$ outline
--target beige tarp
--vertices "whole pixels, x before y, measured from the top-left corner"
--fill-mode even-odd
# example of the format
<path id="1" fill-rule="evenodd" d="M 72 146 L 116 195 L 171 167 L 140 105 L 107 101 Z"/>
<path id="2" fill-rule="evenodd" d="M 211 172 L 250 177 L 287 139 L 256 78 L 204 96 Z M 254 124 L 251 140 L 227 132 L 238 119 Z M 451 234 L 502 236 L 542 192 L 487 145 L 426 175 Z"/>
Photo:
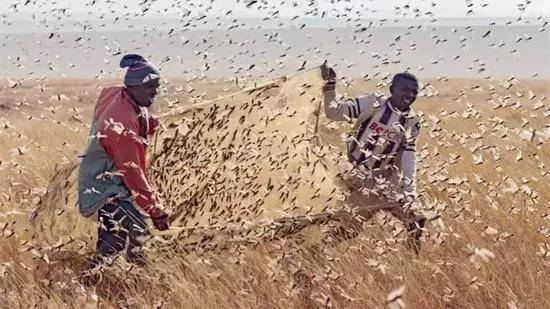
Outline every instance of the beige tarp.
<path id="1" fill-rule="evenodd" d="M 239 229 L 263 225 L 272 227 L 274 219 L 319 213 L 336 207 L 339 193 L 332 180 L 335 173 L 335 155 L 341 151 L 341 130 L 326 128 L 322 111 L 319 118 L 321 94 L 320 90 L 321 82 L 318 70 L 310 70 L 291 77 L 276 79 L 212 101 L 171 111 L 161 116 L 162 128 L 151 142 L 151 150 L 149 176 L 165 205 L 173 214 L 172 233 L 198 226 L 210 229 Z M 65 209 L 62 214 L 54 215 L 50 212 L 38 220 L 46 233 L 71 235 L 75 238 L 91 236 L 82 229 L 75 229 L 85 220 L 79 217 L 76 210 L 75 182 L 76 176 L 75 161 L 60 171 L 43 201 L 50 207 Z M 74 235 L 76 230 L 84 235 Z"/>

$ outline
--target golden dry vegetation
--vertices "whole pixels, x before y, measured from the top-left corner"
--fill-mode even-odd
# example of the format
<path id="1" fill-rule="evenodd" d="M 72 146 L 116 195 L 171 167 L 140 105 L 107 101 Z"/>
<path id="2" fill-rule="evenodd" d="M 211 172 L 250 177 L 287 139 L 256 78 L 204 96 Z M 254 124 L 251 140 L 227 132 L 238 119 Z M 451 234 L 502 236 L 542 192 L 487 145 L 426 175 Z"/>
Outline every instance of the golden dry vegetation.
<path id="1" fill-rule="evenodd" d="M 437 215 L 428 226 L 422 252 L 416 256 L 402 246 L 403 230 L 396 221 L 382 214 L 366 224 L 361 236 L 333 247 L 322 248 L 318 245 L 326 226 L 312 226 L 294 235 L 234 241 L 213 250 L 211 246 L 189 245 L 182 251 L 174 242 L 186 242 L 185 237 L 171 238 L 172 243 L 148 250 L 148 265 L 141 269 L 121 261 L 105 268 L 101 282 L 93 287 L 84 286 L 81 279 L 86 257 L 92 256 L 95 244 L 95 222 L 78 216 L 70 186 L 74 178 L 71 162 L 84 148 L 93 105 L 101 87 L 113 82 L 78 80 L 4 82 L 0 95 L 0 254 L 0 296 L 5 307 L 67 307 L 102 306 L 210 308 L 307 308 L 326 307 L 351 308 L 399 307 L 422 308 L 504 307 L 515 308 L 548 308 L 550 268 L 548 167 L 550 163 L 548 85 L 545 81 L 441 79 L 430 81 L 416 105 L 424 120 L 417 154 L 419 161 L 419 186 L 424 210 Z M 156 108 L 159 113 L 181 106 L 200 102 L 239 90 L 233 80 L 191 80 L 172 79 L 158 99 Z M 280 87 L 261 94 L 265 101 L 308 104 L 309 98 L 318 96 L 318 80 L 302 76 L 295 86 L 313 85 L 309 87 L 292 87 L 292 78 Z M 299 209 L 285 208 L 273 199 L 262 205 L 265 210 L 246 218 L 253 223 L 301 212 L 310 206 L 317 212 L 323 205 L 300 205 Z M 383 81 L 356 80 L 339 88 L 349 96 L 374 91 L 387 91 Z M 291 127 L 286 121 L 271 124 L 270 130 L 278 130 L 274 141 L 295 135 L 299 127 Z M 332 128 L 322 121 L 321 130 L 326 140 L 337 145 L 341 128 Z M 185 202 L 190 193 L 174 195 L 178 189 L 161 187 L 165 198 L 175 196 Z M 313 184 L 324 183 L 320 172 L 312 172 L 302 181 Z M 217 224 L 229 224 L 231 217 L 217 211 Z M 152 172 L 157 186 L 169 182 L 158 172 Z M 190 180 L 179 183 L 189 191 L 201 184 Z M 256 181 L 263 184 L 270 176 L 265 169 Z M 216 194 L 201 196 L 208 204 L 216 200 Z M 299 160 L 289 160 L 288 169 L 297 169 Z M 324 198 L 331 194 L 322 185 Z M 178 205 L 166 201 L 173 211 Z M 213 214 L 206 211 L 201 217 L 207 218 Z M 242 116 L 245 112 L 237 110 L 235 115 Z M 184 149 L 186 155 L 196 149 Z M 226 175 L 223 181 L 230 182 L 231 177 Z M 157 158 L 155 167 L 163 166 Z M 209 221 L 197 220 L 203 226 Z"/>

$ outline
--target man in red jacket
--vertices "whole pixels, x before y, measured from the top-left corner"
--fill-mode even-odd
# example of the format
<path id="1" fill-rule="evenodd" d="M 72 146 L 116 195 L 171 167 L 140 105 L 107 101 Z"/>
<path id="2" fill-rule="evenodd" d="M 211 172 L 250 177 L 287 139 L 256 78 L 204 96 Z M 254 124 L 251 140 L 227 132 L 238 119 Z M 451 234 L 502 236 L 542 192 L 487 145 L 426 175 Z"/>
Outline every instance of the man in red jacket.
<path id="1" fill-rule="evenodd" d="M 148 142 L 148 137 L 154 134 L 158 122 L 156 118 L 150 115 L 148 109 L 153 104 L 159 85 L 160 75 L 158 70 L 139 55 L 131 54 L 123 56 L 120 64 L 122 68 L 128 67 L 124 80 L 124 85 L 104 88 L 99 97 L 94 111 L 88 146 L 80 166 L 79 175 L 79 209 L 81 214 L 87 217 L 93 215 L 97 212 L 100 224 L 98 233 L 97 254 L 101 257 L 112 257 L 127 249 L 126 258 L 134 262 L 143 262 L 140 238 L 148 235 L 148 229 L 144 220 L 145 216 L 149 216 L 155 227 L 160 230 L 166 230 L 169 226 L 168 218 L 147 177 L 146 158 L 146 149 Z"/>

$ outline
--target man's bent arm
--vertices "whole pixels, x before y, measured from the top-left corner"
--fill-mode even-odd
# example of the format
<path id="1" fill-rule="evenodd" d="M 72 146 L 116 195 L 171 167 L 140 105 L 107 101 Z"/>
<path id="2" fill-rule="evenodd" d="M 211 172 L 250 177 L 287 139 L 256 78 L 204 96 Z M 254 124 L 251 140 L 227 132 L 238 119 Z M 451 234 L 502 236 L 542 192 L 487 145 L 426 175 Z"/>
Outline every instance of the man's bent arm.
<path id="1" fill-rule="evenodd" d="M 140 137 L 136 134 L 137 128 L 124 128 L 121 132 L 120 127 L 115 130 L 115 126 L 121 126 L 121 124 L 110 124 L 100 132 L 107 137 L 101 139 L 101 143 L 108 154 L 113 160 L 118 172 L 122 174 L 122 179 L 125 185 L 132 193 L 135 201 L 144 212 L 149 213 L 154 209 L 157 203 L 154 196 L 154 192 L 147 178 L 145 156 L 145 147 Z"/>
<path id="2" fill-rule="evenodd" d="M 403 177 L 404 191 L 406 195 L 413 197 L 416 195 L 416 151 L 409 149 L 404 149 L 401 158 L 401 166 Z"/>
<path id="3" fill-rule="evenodd" d="M 401 170 L 403 174 L 403 181 L 405 194 L 414 197 L 416 194 L 416 144 L 417 138 L 419 134 L 420 128 L 420 124 L 417 122 L 413 127 L 411 132 L 406 132 L 406 140 L 402 147 L 403 147 L 403 152 L 401 156 Z"/>

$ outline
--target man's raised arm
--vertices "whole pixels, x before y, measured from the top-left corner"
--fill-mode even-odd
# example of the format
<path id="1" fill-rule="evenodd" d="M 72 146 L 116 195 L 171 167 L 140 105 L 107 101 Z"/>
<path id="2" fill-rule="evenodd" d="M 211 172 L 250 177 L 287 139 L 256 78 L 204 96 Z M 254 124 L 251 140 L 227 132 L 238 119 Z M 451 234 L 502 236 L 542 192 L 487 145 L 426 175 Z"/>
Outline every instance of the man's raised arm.
<path id="1" fill-rule="evenodd" d="M 361 98 L 349 99 L 343 101 L 339 101 L 336 96 L 336 92 L 335 88 L 336 82 L 336 74 L 333 69 L 323 64 L 321 67 L 321 74 L 324 81 L 323 90 L 324 108 L 327 118 L 334 121 L 352 121 L 352 119 L 357 119 L 361 113 L 366 107 L 367 102 Z"/>

